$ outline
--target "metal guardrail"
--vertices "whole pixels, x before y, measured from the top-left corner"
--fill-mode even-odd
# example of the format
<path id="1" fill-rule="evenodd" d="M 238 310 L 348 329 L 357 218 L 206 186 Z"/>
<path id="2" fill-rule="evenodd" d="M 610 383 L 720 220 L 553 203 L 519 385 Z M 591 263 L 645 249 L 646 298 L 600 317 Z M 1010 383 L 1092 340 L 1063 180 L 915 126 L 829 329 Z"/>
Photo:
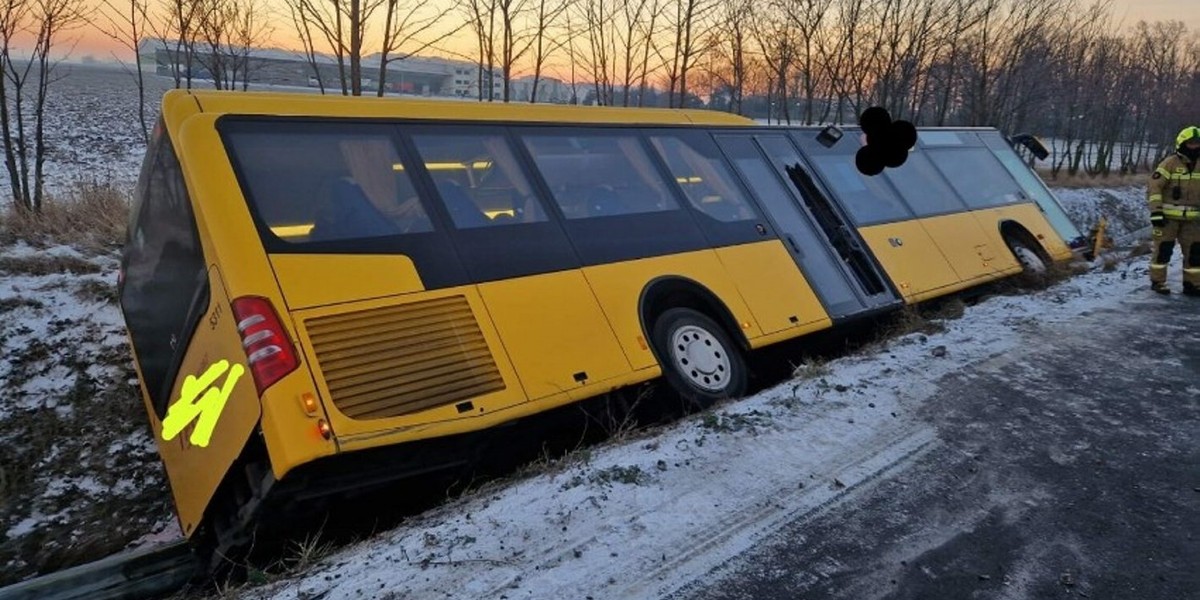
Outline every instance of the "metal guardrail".
<path id="1" fill-rule="evenodd" d="M 190 545 L 185 541 L 131 552 L 116 554 L 100 560 L 53 573 L 6 587 L 0 589 L 0 600 L 133 600 L 149 598 L 175 591 L 183 587 L 197 572 L 199 565 Z"/>

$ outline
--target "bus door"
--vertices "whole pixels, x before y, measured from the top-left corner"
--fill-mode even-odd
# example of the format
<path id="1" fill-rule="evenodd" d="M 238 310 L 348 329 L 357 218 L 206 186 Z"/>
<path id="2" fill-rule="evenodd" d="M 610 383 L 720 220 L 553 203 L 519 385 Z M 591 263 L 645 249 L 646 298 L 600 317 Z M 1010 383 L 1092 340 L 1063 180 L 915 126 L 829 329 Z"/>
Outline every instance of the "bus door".
<path id="1" fill-rule="evenodd" d="M 814 182 L 798 153 L 783 134 L 763 134 L 759 135 L 721 135 L 717 141 L 755 196 L 809 282 L 821 299 L 831 318 L 837 319 L 897 304 L 899 300 L 877 269 L 873 260 L 851 225 Z"/>

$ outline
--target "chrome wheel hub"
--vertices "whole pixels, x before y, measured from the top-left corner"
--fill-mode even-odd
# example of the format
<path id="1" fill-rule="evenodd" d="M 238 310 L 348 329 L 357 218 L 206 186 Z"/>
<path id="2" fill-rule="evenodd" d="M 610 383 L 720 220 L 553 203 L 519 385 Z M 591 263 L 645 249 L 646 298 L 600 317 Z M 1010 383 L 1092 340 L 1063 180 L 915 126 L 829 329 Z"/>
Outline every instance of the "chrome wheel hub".
<path id="1" fill-rule="evenodd" d="M 731 364 L 727 352 L 718 339 L 707 330 L 691 325 L 687 325 L 674 331 L 671 338 L 671 355 L 679 371 L 695 386 L 704 390 L 714 392 L 722 390 L 728 385 Z"/>

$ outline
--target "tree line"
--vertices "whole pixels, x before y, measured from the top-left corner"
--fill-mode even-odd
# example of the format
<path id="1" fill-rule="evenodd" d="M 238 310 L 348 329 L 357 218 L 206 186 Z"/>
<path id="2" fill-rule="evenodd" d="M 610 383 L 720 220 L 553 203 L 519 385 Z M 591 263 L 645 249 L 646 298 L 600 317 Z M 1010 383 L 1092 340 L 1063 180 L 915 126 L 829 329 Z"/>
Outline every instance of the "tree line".
<path id="1" fill-rule="evenodd" d="M 1110 0 L 285 0 L 274 15 L 265 0 L 105 0 L 93 10 L 85 0 L 0 0 L 0 126 L 4 131 L 6 167 L 16 193 L 34 206 L 40 201 L 40 112 L 54 65 L 50 48 L 71 28 L 91 23 L 134 52 L 147 36 L 168 41 L 177 57 L 171 66 L 177 88 L 193 86 L 191 64 L 200 63 L 217 89 L 247 89 L 251 75 L 250 49 L 270 45 L 276 35 L 298 40 L 323 93 L 364 94 L 363 79 L 374 76 L 376 94 L 383 95 L 390 64 L 416 55 L 455 53 L 474 62 L 479 101 L 515 101 L 512 83 L 518 77 L 533 79 L 529 101 L 538 102 L 538 87 L 551 75 L 571 87 L 574 102 L 618 106 L 707 107 L 786 124 L 853 123 L 865 107 L 878 105 L 921 126 L 994 126 L 1008 133 L 1031 132 L 1048 139 L 1054 151 L 1050 174 L 1144 173 L 1162 154 L 1180 128 L 1200 121 L 1200 33 L 1173 19 L 1130 25 L 1116 22 Z M 31 112 L 19 100 L 29 81 L 35 81 L 34 184 L 30 187 L 22 127 Z M 16 60 L 10 50 L 20 33 L 38 32 L 32 59 Z M 337 74 L 330 82 L 317 65 L 323 57 L 333 58 Z"/>

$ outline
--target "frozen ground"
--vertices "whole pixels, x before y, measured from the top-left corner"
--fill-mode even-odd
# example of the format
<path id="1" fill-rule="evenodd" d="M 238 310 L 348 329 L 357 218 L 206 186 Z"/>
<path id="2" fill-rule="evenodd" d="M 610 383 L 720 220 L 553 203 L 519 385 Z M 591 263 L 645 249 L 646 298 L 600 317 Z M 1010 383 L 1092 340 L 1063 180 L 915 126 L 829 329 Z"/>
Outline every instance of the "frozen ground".
<path id="1" fill-rule="evenodd" d="M 35 248 L 18 244 L 0 248 L 0 449 L 0 586 L 35 572 L 46 572 L 121 550 L 133 539 L 174 528 L 160 462 L 145 420 L 127 348 L 123 323 L 115 302 L 116 255 L 88 256 L 68 247 Z"/>

